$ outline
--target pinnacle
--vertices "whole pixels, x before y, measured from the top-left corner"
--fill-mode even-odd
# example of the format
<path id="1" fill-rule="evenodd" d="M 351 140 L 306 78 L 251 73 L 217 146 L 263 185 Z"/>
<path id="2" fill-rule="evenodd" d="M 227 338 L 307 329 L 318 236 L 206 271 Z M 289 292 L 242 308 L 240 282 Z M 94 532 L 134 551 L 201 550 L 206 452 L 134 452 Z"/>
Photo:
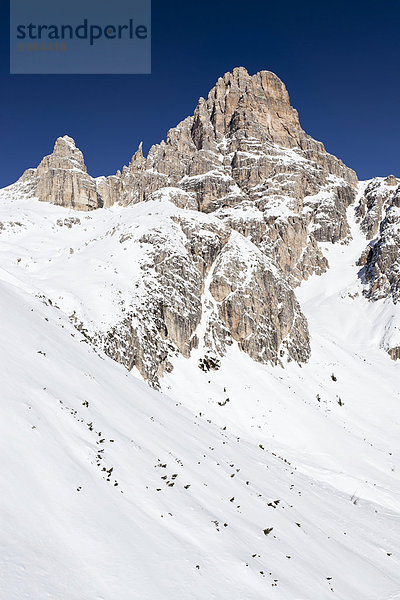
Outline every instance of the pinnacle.
<path id="1" fill-rule="evenodd" d="M 81 154 L 79 150 L 76 146 L 74 139 L 67 135 L 61 136 L 63 137 L 58 137 L 56 141 L 54 146 L 53 155 L 65 157 L 70 156 L 75 156 L 76 158 Z M 83 163 L 83 156 L 82 161 Z"/>
<path id="2" fill-rule="evenodd" d="M 76 144 L 74 139 L 71 137 L 67 135 L 65 135 L 57 138 L 56 143 L 66 144 L 70 145 L 74 148 L 76 148 Z"/>

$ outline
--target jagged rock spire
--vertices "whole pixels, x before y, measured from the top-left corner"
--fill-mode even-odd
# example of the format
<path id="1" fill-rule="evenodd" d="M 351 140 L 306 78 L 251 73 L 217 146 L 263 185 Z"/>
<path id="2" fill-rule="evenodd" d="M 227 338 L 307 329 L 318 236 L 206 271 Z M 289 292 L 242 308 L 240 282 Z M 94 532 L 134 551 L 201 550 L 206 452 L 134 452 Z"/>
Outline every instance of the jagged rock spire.
<path id="1" fill-rule="evenodd" d="M 87 172 L 82 152 L 77 148 L 74 139 L 66 135 L 65 136 L 57 138 L 54 147 L 53 153 L 47 156 L 43 159 L 38 167 L 38 173 L 41 174 L 45 173 L 48 169 L 76 169 Z"/>

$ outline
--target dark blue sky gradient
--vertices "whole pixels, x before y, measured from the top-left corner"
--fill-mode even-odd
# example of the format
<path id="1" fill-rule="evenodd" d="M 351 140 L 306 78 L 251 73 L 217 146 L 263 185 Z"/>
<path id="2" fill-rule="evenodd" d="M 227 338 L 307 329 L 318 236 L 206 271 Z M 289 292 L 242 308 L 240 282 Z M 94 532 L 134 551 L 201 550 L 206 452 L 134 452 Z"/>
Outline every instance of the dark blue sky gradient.
<path id="1" fill-rule="evenodd" d="M 242 0 L 193 2 L 153 0 L 152 39 L 152 74 L 115 76 L 9 75 L 8 32 L 8 8 L 2 4 L 1 33 L 1 117 L 0 187 L 14 182 L 26 168 L 37 165 L 43 156 L 51 152 L 56 136 L 67 134 L 73 136 L 84 154 L 89 173 L 94 176 L 111 174 L 128 162 L 142 139 L 145 150 L 165 137 L 168 129 L 193 112 L 199 96 L 205 96 L 220 75 L 236 66 L 245 66 L 251 74 L 262 69 L 272 70 L 284 81 L 290 93 L 292 105 L 298 109 L 303 128 L 316 139 L 323 141 L 328 151 L 342 158 L 347 165 L 355 169 L 361 179 L 392 173 L 400 175 L 399 149 L 400 145 L 400 0 L 293 2 Z"/>

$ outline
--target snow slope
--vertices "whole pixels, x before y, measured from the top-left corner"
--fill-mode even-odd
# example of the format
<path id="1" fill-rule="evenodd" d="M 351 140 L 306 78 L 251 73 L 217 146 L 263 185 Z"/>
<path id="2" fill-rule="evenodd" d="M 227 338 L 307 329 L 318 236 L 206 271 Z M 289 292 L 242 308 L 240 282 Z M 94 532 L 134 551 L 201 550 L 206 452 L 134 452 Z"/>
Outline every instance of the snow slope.
<path id="1" fill-rule="evenodd" d="M 303 368 L 292 363 L 283 368 L 258 365 L 233 346 L 218 370 L 205 373 L 198 368 L 201 346 L 189 360 L 180 357 L 162 383 L 164 394 L 157 393 L 90 345 L 71 325 L 67 315 L 78 306 L 89 311 L 98 324 L 118 305 L 106 299 L 123 292 L 128 260 L 122 246 L 114 263 L 109 231 L 160 217 L 150 214 L 169 207 L 139 206 L 80 215 L 84 227 L 56 226 L 57 219 L 76 217 L 77 213 L 38 202 L 9 200 L 2 203 L 0 290 L 1 432 L 0 562 L 2 571 L 1 600 L 43 600 L 162 600 L 166 598 L 205 600 L 326 600 L 394 600 L 400 598 L 400 483 L 399 479 L 400 367 L 379 346 L 393 305 L 367 302 L 362 296 L 355 263 L 366 243 L 349 212 L 354 240 L 349 244 L 324 247 L 331 267 L 325 275 L 311 278 L 296 292 L 310 326 L 312 358 Z M 60 308 L 50 305 L 45 297 L 58 292 Z M 106 274 L 117 268 L 117 279 Z"/>

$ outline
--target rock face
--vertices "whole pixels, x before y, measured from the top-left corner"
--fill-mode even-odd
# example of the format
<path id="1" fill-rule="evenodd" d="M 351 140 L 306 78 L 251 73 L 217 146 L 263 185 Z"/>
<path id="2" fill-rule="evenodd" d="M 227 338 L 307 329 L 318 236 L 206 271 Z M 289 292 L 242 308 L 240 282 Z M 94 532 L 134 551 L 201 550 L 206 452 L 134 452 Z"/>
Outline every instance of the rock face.
<path id="1" fill-rule="evenodd" d="M 36 169 L 28 169 L 20 179 L 18 183 L 23 183 L 30 195 L 38 198 L 42 201 L 81 211 L 87 211 L 110 206 L 121 201 L 122 195 L 122 185 L 120 172 L 113 176 L 93 178 L 87 172 L 82 152 L 77 148 L 73 139 L 68 136 L 63 136 L 56 140 L 53 153 L 45 157 Z"/>
<path id="2" fill-rule="evenodd" d="M 114 236 L 112 255 L 118 264 L 130 255 L 135 262 L 135 269 L 119 270 L 118 275 L 129 279 L 129 294 L 112 325 L 100 331 L 85 309 L 76 311 L 72 316 L 73 323 L 94 344 L 104 349 L 106 353 L 129 369 L 136 367 L 143 376 L 156 387 L 161 376 L 172 369 L 174 357 L 180 354 L 188 358 L 196 348 L 200 357 L 217 362 L 234 342 L 254 359 L 262 363 L 283 364 L 286 360 L 307 361 L 310 351 L 307 323 L 295 298 L 295 293 L 278 267 L 249 240 L 231 229 L 216 217 L 177 207 L 165 200 L 144 202 L 140 221 L 131 222 L 128 211 L 124 227 L 107 232 L 107 238 Z M 62 300 L 53 297 L 54 303 L 62 306 Z M 154 214 L 159 224 L 154 226 Z"/>
<path id="3" fill-rule="evenodd" d="M 186 207 L 230 219 L 232 227 L 249 236 L 259 244 L 265 236 L 265 229 L 272 227 L 277 219 L 280 229 L 282 217 L 286 217 L 284 236 L 289 239 L 295 255 L 289 258 L 280 239 L 274 245 L 275 258 L 289 271 L 293 271 L 298 261 L 299 279 L 314 269 L 299 262 L 305 246 L 312 247 L 314 240 L 335 242 L 346 238 L 348 231 L 345 209 L 353 200 L 357 179 L 355 173 L 335 157 L 326 152 L 322 143 L 315 141 L 302 130 L 296 110 L 291 106 L 286 88 L 275 74 L 265 70 L 250 77 L 245 68 L 237 68 L 219 79 L 206 100 L 201 97 L 194 113 L 168 132 L 166 141 L 152 147 L 147 157 L 143 156 L 141 144 L 128 166 L 114 176 L 94 180 L 87 175 L 82 155 L 68 136 L 57 140 L 53 154 L 45 158 L 36 170 L 30 170 L 39 180 L 35 190 L 39 199 L 82 210 L 111 205 L 116 202 L 126 204 L 146 200 L 156 191 L 165 188 L 176 188 L 175 201 L 182 206 L 182 191 L 190 195 L 185 197 Z M 242 208 L 251 207 L 254 215 L 246 214 L 246 224 L 241 220 Z M 315 250 L 315 268 L 319 271 L 323 266 L 323 261 Z M 293 240 L 298 247 L 293 249 Z"/>
<path id="4" fill-rule="evenodd" d="M 368 183 L 356 209 L 356 214 L 360 221 L 360 226 L 369 243 L 359 260 L 358 264 L 362 267 L 359 274 L 365 285 L 364 295 L 372 301 L 385 300 L 397 304 L 400 299 L 400 180 L 392 175 L 385 178 L 375 178 Z M 400 358 L 399 329 L 393 316 L 386 326 L 383 346 L 394 361 Z"/>
<path id="5" fill-rule="evenodd" d="M 217 258 L 213 270 L 209 289 L 217 305 L 217 316 L 231 336 L 250 357 L 259 362 L 281 363 L 281 358 L 285 356 L 302 363 L 309 358 L 309 345 L 307 324 L 293 293 L 279 270 L 265 255 L 250 242 L 238 235 L 233 235 Z M 224 343 L 224 336 L 220 342 Z"/>
<path id="6" fill-rule="evenodd" d="M 360 228 L 368 239 L 372 239 L 377 233 L 385 211 L 389 206 L 396 189 L 400 182 L 392 175 L 385 178 L 374 178 L 368 184 L 364 192 L 356 209 L 356 214 L 360 222 Z"/>
<path id="7" fill-rule="evenodd" d="M 37 169 L 30 169 L 24 173 L 21 179 L 30 186 L 32 195 L 36 196 L 42 201 L 82 211 L 87 211 L 103 207 L 104 203 L 97 189 L 96 181 L 88 175 L 83 156 L 80 150 L 76 148 L 74 140 L 67 136 L 57 138 L 52 154 L 43 158 Z"/>
<path id="8" fill-rule="evenodd" d="M 191 207 L 203 212 L 212 213 L 230 223 L 230 226 L 271 252 L 284 271 L 294 279 L 300 280 L 314 271 L 322 272 L 327 266 L 316 247 L 315 241 L 338 241 L 346 238 L 348 231 L 345 210 L 354 199 L 357 176 L 339 160 L 326 152 L 322 144 L 314 140 L 302 130 L 296 110 L 291 107 L 285 86 L 276 75 L 265 70 L 251 77 L 244 68 L 238 68 L 220 78 L 206 100 L 200 99 L 193 116 L 186 119 L 168 133 L 166 141 L 151 148 L 145 159 L 140 148 L 127 168 L 122 171 L 123 203 L 145 201 L 152 192 L 167 186 L 181 189 L 192 195 Z M 270 230 L 275 230 L 275 239 L 271 240 Z M 307 246 L 306 260 L 303 254 Z"/>
<path id="9" fill-rule="evenodd" d="M 144 377 L 155 384 L 163 373 L 172 369 L 171 358 L 179 353 L 188 358 L 199 342 L 196 331 L 202 317 L 202 297 L 205 279 L 215 259 L 229 239 L 230 232 L 221 224 L 208 220 L 198 220 L 176 208 L 167 208 L 165 214 L 161 206 L 162 226 L 154 228 L 150 222 L 148 227 L 142 227 L 139 234 L 132 230 L 120 236 L 120 243 L 129 245 L 133 255 L 139 255 L 138 248 L 144 249 L 144 255 L 140 263 L 141 274 L 135 285 L 138 289 L 124 312 L 124 317 L 97 341 L 107 353 L 130 369 L 135 366 Z M 148 206 L 150 218 L 152 214 L 151 202 Z"/>
<path id="10" fill-rule="evenodd" d="M 398 187 L 392 186 L 392 194 L 386 197 L 384 218 L 380 224 L 378 236 L 372 243 L 366 259 L 363 275 L 368 285 L 368 287 L 365 293 L 370 299 L 376 300 L 390 296 L 396 304 L 400 299 L 400 181 L 398 181 Z"/>
<path id="11" fill-rule="evenodd" d="M 194 113 L 168 132 L 166 140 L 152 147 L 145 158 L 141 144 L 128 165 L 111 177 L 92 178 L 87 173 L 82 155 L 70 137 L 58 138 L 52 155 L 43 159 L 38 168 L 27 171 L 19 181 L 40 200 L 84 211 L 119 204 L 128 207 L 138 203 L 169 208 L 158 226 L 150 224 L 139 236 L 131 230 L 120 235 L 120 244 L 129 243 L 132 256 L 146 248 L 141 277 L 132 290 L 132 301 L 125 306 L 123 314 L 108 330 L 90 334 L 90 339 L 129 368 L 136 366 L 145 378 L 156 384 L 158 377 L 171 368 L 175 352 L 188 357 L 195 347 L 215 362 L 235 342 L 256 361 L 276 364 L 285 360 L 306 361 L 310 352 L 307 325 L 292 289 L 311 274 L 322 274 L 328 266 L 317 242 L 346 242 L 350 234 L 345 211 L 354 200 L 357 186 L 356 174 L 304 132 L 296 110 L 291 106 L 286 88 L 277 76 L 265 70 L 251 77 L 244 68 L 237 68 L 221 77 L 206 99 L 200 98 Z M 374 220 L 367 199 L 360 209 L 360 218 Z M 77 327 L 85 330 L 87 324 L 83 315 L 73 315 Z"/>

